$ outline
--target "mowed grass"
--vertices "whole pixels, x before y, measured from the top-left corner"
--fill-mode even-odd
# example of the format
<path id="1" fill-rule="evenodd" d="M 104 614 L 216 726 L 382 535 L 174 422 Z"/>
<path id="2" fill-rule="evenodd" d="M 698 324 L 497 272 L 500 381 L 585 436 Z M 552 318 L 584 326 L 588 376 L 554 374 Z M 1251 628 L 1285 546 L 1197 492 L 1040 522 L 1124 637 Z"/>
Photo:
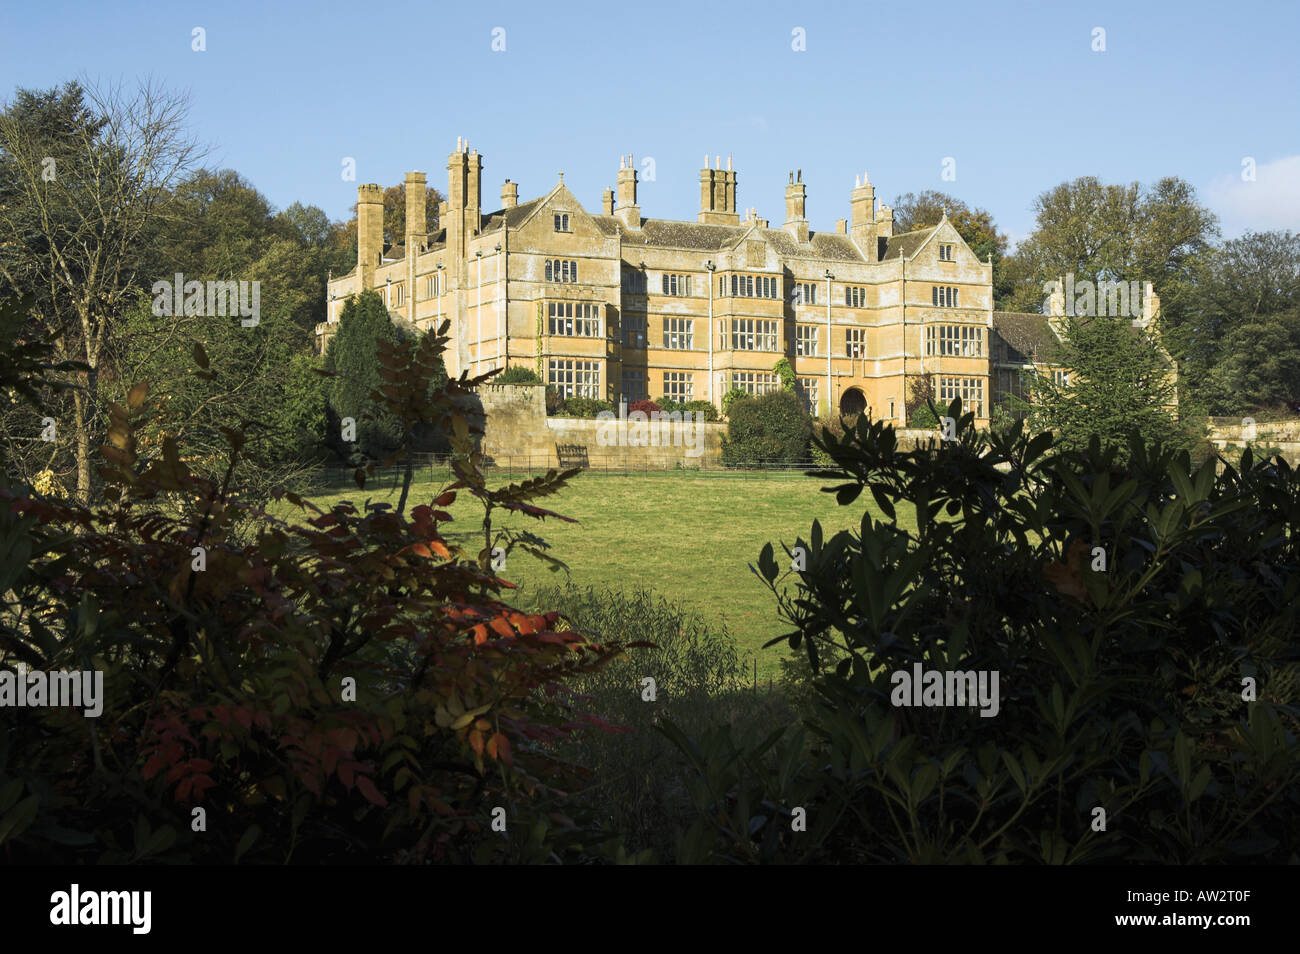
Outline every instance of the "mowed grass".
<path id="1" fill-rule="evenodd" d="M 567 564 L 569 577 L 576 585 L 619 589 L 648 588 L 699 613 L 712 627 L 725 627 L 762 681 L 777 674 L 784 647 L 761 648 L 766 641 L 785 632 L 771 594 L 749 568 L 767 542 L 772 542 L 780 562 L 785 559 L 780 543 L 793 547 L 798 537 L 808 538 L 813 520 L 819 520 L 827 537 L 838 530 L 859 528 L 865 507 L 879 520 L 880 514 L 867 494 L 844 508 L 820 488 L 827 482 L 797 474 L 697 475 L 671 474 L 644 476 L 580 475 L 558 494 L 534 501 L 537 505 L 575 519 L 574 523 L 495 512 L 494 525 L 525 529 L 546 539 L 552 555 Z M 552 573 L 543 562 L 516 548 L 498 575 L 520 587 L 519 605 L 531 607 L 538 587 L 564 582 L 564 572 Z M 446 537 L 476 553 L 482 548 L 482 506 L 463 490 L 448 509 L 456 519 L 443 527 Z M 318 507 L 346 498 L 359 505 L 366 498 L 395 504 L 399 496 L 388 479 L 380 487 L 313 495 Z M 413 486 L 407 507 L 429 502 L 447 484 L 427 479 Z M 510 481 L 489 476 L 489 487 Z M 907 526 L 906 512 L 899 510 L 900 524 Z"/>

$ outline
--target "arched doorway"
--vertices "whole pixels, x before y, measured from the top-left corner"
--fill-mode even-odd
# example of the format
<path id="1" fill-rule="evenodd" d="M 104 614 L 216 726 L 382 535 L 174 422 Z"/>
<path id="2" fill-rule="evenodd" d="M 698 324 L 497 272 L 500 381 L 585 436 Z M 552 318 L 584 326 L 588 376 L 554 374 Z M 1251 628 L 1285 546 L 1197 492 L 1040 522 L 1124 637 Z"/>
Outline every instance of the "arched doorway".
<path id="1" fill-rule="evenodd" d="M 847 417 L 855 417 L 860 414 L 866 409 L 867 401 L 862 391 L 854 386 L 845 390 L 842 395 L 839 404 L 840 415 Z"/>

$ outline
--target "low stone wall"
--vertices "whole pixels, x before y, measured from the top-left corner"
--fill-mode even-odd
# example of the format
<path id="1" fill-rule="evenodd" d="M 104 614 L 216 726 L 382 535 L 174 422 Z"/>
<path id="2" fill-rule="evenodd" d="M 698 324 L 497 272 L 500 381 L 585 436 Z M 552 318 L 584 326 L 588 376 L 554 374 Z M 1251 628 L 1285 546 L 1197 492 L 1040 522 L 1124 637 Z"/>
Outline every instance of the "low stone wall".
<path id="1" fill-rule="evenodd" d="M 486 385 L 479 393 L 486 420 L 481 446 L 484 454 L 503 460 L 528 458 L 535 462 L 545 460 L 556 466 L 556 444 L 584 445 L 593 468 L 604 466 L 637 469 L 675 468 L 679 462 L 684 467 L 717 467 L 721 465 L 721 446 L 727 425 L 716 422 L 683 423 L 669 422 L 602 421 L 595 419 L 546 416 L 544 390 L 541 385 Z"/>
<path id="2" fill-rule="evenodd" d="M 1230 447 L 1240 449 L 1249 446 L 1260 449 L 1277 448 L 1288 462 L 1294 465 L 1300 464 L 1300 420 L 1254 423 L 1249 417 L 1241 419 L 1232 419 L 1235 423 L 1223 423 L 1224 419 L 1210 419 L 1208 440 L 1222 453 Z"/>

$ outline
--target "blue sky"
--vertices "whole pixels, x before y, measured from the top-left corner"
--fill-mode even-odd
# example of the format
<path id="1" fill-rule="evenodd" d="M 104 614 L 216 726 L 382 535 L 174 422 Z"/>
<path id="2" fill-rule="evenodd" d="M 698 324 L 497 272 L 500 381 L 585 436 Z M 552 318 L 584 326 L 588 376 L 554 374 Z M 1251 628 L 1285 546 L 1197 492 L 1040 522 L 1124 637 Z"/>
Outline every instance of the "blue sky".
<path id="1" fill-rule="evenodd" d="M 358 182 L 396 183 L 413 168 L 445 191 L 447 155 L 462 135 L 484 155 L 484 208 L 496 208 L 503 179 L 519 182 L 521 200 L 546 193 L 559 173 L 588 209 L 598 209 L 601 190 L 614 184 L 620 153 L 653 160 L 654 177 L 639 188 L 643 216 L 693 219 L 698 208 L 698 172 L 705 154 L 732 155 L 739 174 L 739 205 L 780 224 L 787 170 L 802 168 L 813 229 L 830 229 L 847 211 L 854 175 L 866 170 L 884 202 L 908 190 L 941 189 L 990 210 L 1013 241 L 1032 231 L 1034 196 L 1058 183 L 1087 173 L 1122 183 L 1174 175 L 1190 180 L 1232 237 L 1245 229 L 1300 228 L 1300 3 L 1290 0 L 1243 3 L 814 3 L 484 3 L 123 3 L 7 4 L 0 10 L 0 99 L 18 87 L 45 88 L 75 78 L 133 82 L 146 75 L 191 95 L 191 129 L 212 150 L 207 164 L 237 169 L 281 208 L 298 199 L 345 218 L 357 185 L 341 178 L 343 158 L 356 158 Z M 206 30 L 206 51 L 191 50 L 193 28 Z M 1096 27 L 1105 29 L 1105 52 L 1092 51 Z M 1255 162 L 1255 181 L 1241 180 L 1246 157 Z M 955 160 L 955 181 L 941 178 L 947 157 Z M 497 27 L 504 29 L 505 51 L 491 49 Z M 803 29 L 807 49 L 793 50 L 795 29 Z"/>

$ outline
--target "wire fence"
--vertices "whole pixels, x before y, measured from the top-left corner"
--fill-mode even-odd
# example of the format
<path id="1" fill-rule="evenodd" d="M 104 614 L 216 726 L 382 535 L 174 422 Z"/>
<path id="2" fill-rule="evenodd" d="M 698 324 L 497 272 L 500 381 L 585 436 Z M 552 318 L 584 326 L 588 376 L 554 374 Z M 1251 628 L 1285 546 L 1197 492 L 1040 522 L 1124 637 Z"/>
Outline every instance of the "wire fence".
<path id="1" fill-rule="evenodd" d="M 679 460 L 652 461 L 626 457 L 594 456 L 582 468 L 584 477 L 644 477 L 757 480 L 762 479 L 802 479 L 809 470 L 820 466 L 810 459 L 799 461 L 758 461 L 731 463 L 684 463 Z M 490 481 L 511 481 L 540 476 L 551 470 L 565 470 L 555 455 L 510 455 L 485 458 L 482 470 Z M 323 493 L 356 489 L 355 467 L 339 465 L 321 465 L 308 471 L 294 488 L 300 493 Z M 413 483 L 446 482 L 453 480 L 452 459 L 449 455 L 415 454 L 411 462 Z M 404 462 L 388 467 L 377 466 L 372 474 L 366 474 L 367 491 L 399 490 L 407 467 Z"/>

